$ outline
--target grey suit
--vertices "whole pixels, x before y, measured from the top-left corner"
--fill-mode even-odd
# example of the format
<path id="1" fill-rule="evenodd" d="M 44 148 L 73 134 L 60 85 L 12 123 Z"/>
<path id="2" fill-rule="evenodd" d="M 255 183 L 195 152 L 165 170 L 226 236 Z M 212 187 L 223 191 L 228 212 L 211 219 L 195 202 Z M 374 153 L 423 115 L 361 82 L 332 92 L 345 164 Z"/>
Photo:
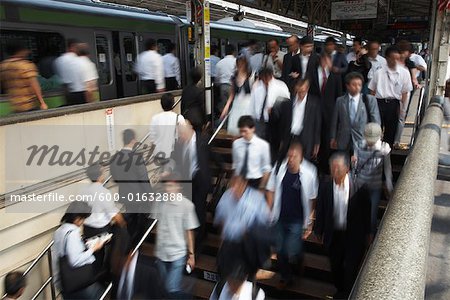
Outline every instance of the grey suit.
<path id="1" fill-rule="evenodd" d="M 374 122 L 381 124 L 381 119 L 376 98 L 374 96 L 361 94 L 354 122 L 351 125 L 350 114 L 350 97 L 348 93 L 343 96 L 337 98 L 331 124 L 331 128 L 330 139 L 336 139 L 338 150 L 343 150 L 345 151 L 354 149 L 354 145 L 355 145 L 364 138 L 364 130 L 367 123 Z M 366 111 L 366 106 L 364 102 L 364 96 L 367 100 L 367 107 L 369 112 Z M 368 120 L 368 115 L 371 118 Z"/>

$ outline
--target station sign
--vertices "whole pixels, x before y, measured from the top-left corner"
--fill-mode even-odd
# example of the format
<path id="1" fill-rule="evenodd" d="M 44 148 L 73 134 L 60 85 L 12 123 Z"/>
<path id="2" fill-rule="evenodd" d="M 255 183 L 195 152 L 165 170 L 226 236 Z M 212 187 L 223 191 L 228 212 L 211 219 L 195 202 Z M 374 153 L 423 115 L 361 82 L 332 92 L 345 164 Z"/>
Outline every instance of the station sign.
<path id="1" fill-rule="evenodd" d="M 367 19 L 372 19 L 377 18 L 377 12 L 378 0 L 357 0 L 353 1 L 349 1 L 331 2 L 331 20 L 344 20 Z"/>

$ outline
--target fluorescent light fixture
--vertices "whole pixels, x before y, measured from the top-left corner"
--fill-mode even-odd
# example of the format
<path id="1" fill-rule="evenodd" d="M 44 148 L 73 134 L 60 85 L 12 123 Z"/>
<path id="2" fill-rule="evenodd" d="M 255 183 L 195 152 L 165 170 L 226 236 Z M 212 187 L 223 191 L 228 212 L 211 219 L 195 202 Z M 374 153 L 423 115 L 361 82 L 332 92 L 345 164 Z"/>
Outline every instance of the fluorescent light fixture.
<path id="1" fill-rule="evenodd" d="M 322 30 L 321 33 L 326 35 L 330 35 L 338 37 L 341 37 L 341 34 L 333 32 L 326 31 Z"/>

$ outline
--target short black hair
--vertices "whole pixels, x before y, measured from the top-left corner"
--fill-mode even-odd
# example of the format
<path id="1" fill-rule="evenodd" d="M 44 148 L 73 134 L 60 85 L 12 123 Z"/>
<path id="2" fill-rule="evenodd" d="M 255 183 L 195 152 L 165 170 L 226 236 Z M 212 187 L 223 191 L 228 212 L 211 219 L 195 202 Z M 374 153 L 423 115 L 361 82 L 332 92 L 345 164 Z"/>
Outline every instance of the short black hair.
<path id="1" fill-rule="evenodd" d="M 228 55 L 232 55 L 235 51 L 235 46 L 231 44 L 229 44 L 225 46 L 225 54 Z"/>
<path id="2" fill-rule="evenodd" d="M 88 218 L 91 214 L 92 208 L 86 202 L 80 201 L 73 201 L 75 202 L 71 202 L 61 220 L 61 223 L 72 223 L 78 218 L 84 219 Z"/>
<path id="3" fill-rule="evenodd" d="M 202 78 L 203 75 L 201 69 L 198 67 L 194 67 L 190 72 L 190 78 L 192 82 L 194 85 L 198 83 Z"/>
<path id="4" fill-rule="evenodd" d="M 21 51 L 26 50 L 27 48 L 22 40 L 16 39 L 8 42 L 7 41 L 6 49 L 6 53 L 9 55 L 14 55 Z"/>
<path id="5" fill-rule="evenodd" d="M 405 40 L 401 40 L 397 42 L 397 46 L 399 50 L 399 52 L 403 52 L 407 51 L 412 53 L 413 51 L 413 47 L 411 43 L 409 41 Z"/>
<path id="6" fill-rule="evenodd" d="M 250 128 L 254 128 L 255 126 L 255 122 L 252 116 L 248 115 L 243 115 L 245 116 L 241 116 L 238 121 L 238 128 L 243 128 L 247 127 Z"/>
<path id="7" fill-rule="evenodd" d="M 213 54 L 217 52 L 218 52 L 218 46 L 214 44 L 213 44 L 210 49 L 210 53 Z"/>
<path id="8" fill-rule="evenodd" d="M 273 38 L 272 38 L 270 39 L 269 39 L 267 43 L 274 42 L 278 45 L 279 45 L 279 41 L 277 39 Z"/>
<path id="9" fill-rule="evenodd" d="M 312 37 L 308 36 L 304 36 L 300 41 L 300 45 L 314 44 L 314 41 Z"/>
<path id="10" fill-rule="evenodd" d="M 161 101 L 161 105 L 164 111 L 169 111 L 173 109 L 174 103 L 175 103 L 173 94 L 171 93 L 167 93 L 163 95 L 162 94 Z"/>
<path id="11" fill-rule="evenodd" d="M 146 50 L 150 50 L 156 47 L 156 43 L 157 44 L 155 39 L 150 38 L 145 41 L 145 48 Z"/>
<path id="12" fill-rule="evenodd" d="M 204 122 L 203 121 L 203 117 L 199 109 L 188 109 L 184 114 L 184 118 L 191 124 L 193 129 L 197 132 L 201 131 Z"/>
<path id="13" fill-rule="evenodd" d="M 67 41 L 67 47 L 69 48 L 76 45 L 77 44 L 81 43 L 80 40 L 73 38 L 69 38 Z"/>
<path id="14" fill-rule="evenodd" d="M 389 56 L 393 53 L 400 53 L 400 52 L 397 46 L 393 45 L 391 46 L 389 46 L 385 51 L 385 57 L 391 57 Z"/>
<path id="15" fill-rule="evenodd" d="M 91 181 L 93 182 L 97 182 L 97 181 L 102 175 L 102 169 L 100 164 L 98 163 L 97 163 L 90 165 L 86 170 L 86 174 Z"/>
<path id="16" fill-rule="evenodd" d="M 264 67 L 260 69 L 258 73 L 258 77 L 261 79 L 267 77 L 272 77 L 273 75 L 273 69 L 270 67 Z"/>
<path id="17" fill-rule="evenodd" d="M 87 44 L 81 44 L 79 48 L 78 47 L 77 55 L 80 56 L 88 56 L 90 54 L 89 47 Z"/>
<path id="18" fill-rule="evenodd" d="M 21 289 L 26 287 L 26 280 L 22 272 L 16 271 L 12 271 L 14 272 L 10 272 L 5 276 L 4 285 L 4 289 L 5 293 L 9 296 L 13 296 L 17 294 Z"/>
<path id="19" fill-rule="evenodd" d="M 123 141 L 124 145 L 126 145 L 130 144 L 130 142 L 136 138 L 136 135 L 134 130 L 132 129 L 125 129 L 123 132 Z"/>
<path id="20" fill-rule="evenodd" d="M 361 73 L 355 72 L 349 72 L 345 77 L 345 83 L 348 84 L 352 81 L 352 80 L 357 79 L 361 80 L 362 83 L 364 83 L 364 78 Z"/>
<path id="21" fill-rule="evenodd" d="M 375 43 L 380 45 L 381 44 L 380 41 L 376 40 L 370 40 L 367 44 L 370 48 L 370 45 L 375 44 Z"/>
<path id="22" fill-rule="evenodd" d="M 325 39 L 325 44 L 332 43 L 335 45 L 337 44 L 337 42 L 335 38 L 330 36 Z"/>
<path id="23" fill-rule="evenodd" d="M 362 44 L 362 38 L 360 37 L 356 37 L 353 39 L 353 43 L 358 42 L 361 46 Z"/>
<path id="24" fill-rule="evenodd" d="M 347 153 L 343 151 L 336 151 L 330 156 L 329 161 L 330 166 L 332 162 L 336 160 L 341 159 L 343 160 L 345 165 L 349 168 L 350 166 L 350 161 L 348 153 Z"/>
<path id="25" fill-rule="evenodd" d="M 294 141 L 293 139 L 289 145 L 289 149 L 295 149 L 293 148 L 299 149 L 303 154 L 303 146 L 299 139 L 294 139 Z"/>
<path id="26" fill-rule="evenodd" d="M 176 45 L 175 44 L 171 42 L 171 44 L 170 42 L 167 48 L 167 52 L 169 52 L 169 53 L 176 49 Z"/>

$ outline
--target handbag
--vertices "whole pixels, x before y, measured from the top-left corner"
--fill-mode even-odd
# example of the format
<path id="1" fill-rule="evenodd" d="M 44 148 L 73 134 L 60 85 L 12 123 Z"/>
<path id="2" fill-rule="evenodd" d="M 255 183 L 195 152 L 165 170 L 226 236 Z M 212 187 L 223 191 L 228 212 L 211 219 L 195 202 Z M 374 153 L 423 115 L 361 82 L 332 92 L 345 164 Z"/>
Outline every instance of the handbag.
<path id="1" fill-rule="evenodd" d="M 64 237 L 63 246 L 64 244 L 63 253 L 64 255 L 59 258 L 60 275 L 63 293 L 72 293 L 80 290 L 87 287 L 95 282 L 94 270 L 92 264 L 87 264 L 80 267 L 74 267 L 70 264 L 66 250 L 67 246 L 66 237 L 73 231 L 68 231 Z"/>

